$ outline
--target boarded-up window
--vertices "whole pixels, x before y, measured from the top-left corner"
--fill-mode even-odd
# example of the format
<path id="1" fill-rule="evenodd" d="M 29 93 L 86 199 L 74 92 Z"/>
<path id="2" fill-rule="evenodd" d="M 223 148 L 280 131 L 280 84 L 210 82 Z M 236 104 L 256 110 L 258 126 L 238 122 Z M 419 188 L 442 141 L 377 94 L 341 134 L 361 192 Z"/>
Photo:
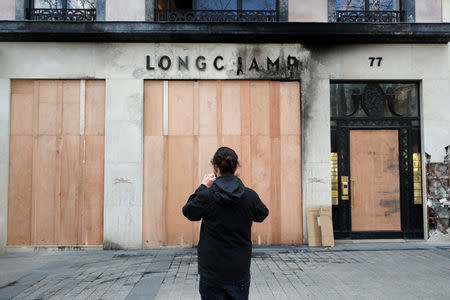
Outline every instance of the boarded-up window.
<path id="1" fill-rule="evenodd" d="M 101 245 L 103 241 L 103 199 L 105 83 L 99 80 L 12 80 L 11 85 L 10 177 L 9 184 L 8 223 L 8 245 Z"/>
<path id="2" fill-rule="evenodd" d="M 236 149 L 242 166 L 238 171 L 244 184 L 254 189 L 269 208 L 271 213 L 265 223 L 253 225 L 253 241 L 258 244 L 285 244 L 302 243 L 301 168 L 300 105 L 299 82 L 253 81 L 145 81 L 144 123 L 144 189 L 143 212 L 143 246 L 168 245 L 193 245 L 198 242 L 199 222 L 191 223 L 182 214 L 182 207 L 191 193 L 197 188 L 204 174 L 213 172 L 210 161 L 218 147 L 223 145 Z"/>

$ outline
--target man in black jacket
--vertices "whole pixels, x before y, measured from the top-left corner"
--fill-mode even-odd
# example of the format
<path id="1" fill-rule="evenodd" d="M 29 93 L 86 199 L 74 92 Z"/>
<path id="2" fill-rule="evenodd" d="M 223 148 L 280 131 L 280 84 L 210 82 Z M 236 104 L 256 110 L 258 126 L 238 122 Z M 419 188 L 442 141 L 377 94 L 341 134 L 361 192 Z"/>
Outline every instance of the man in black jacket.
<path id="1" fill-rule="evenodd" d="M 212 161 L 214 173 L 205 175 L 200 186 L 189 198 L 183 209 L 183 213 L 190 221 L 198 221 L 202 219 L 198 249 L 198 271 L 200 275 L 200 284 L 199 288 L 202 299 L 248 299 L 250 280 L 250 264 L 252 248 L 251 235 L 252 221 L 261 222 L 268 216 L 268 209 L 262 202 L 256 192 L 249 188 L 245 187 L 241 180 L 234 175 L 238 165 L 238 157 L 232 149 L 226 147 L 222 147 L 217 150 Z"/>

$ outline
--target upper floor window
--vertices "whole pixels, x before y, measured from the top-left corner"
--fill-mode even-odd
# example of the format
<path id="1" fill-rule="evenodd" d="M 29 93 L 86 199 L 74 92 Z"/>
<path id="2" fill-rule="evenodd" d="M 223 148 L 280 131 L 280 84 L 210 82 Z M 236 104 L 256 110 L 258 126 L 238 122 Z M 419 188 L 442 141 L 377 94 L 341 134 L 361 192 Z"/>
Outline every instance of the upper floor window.
<path id="1" fill-rule="evenodd" d="M 32 20 L 51 21 L 96 21 L 96 0 L 30 0 L 29 7 L 26 14 L 28 19 Z"/>
<path id="2" fill-rule="evenodd" d="M 278 0 L 190 0 L 186 1 L 180 0 L 155 0 L 155 21 L 184 22 L 265 22 L 274 22 L 278 21 Z"/>
<path id="3" fill-rule="evenodd" d="M 400 0 L 336 0 L 336 21 L 339 22 L 399 22 L 403 21 L 403 14 L 401 8 Z"/>

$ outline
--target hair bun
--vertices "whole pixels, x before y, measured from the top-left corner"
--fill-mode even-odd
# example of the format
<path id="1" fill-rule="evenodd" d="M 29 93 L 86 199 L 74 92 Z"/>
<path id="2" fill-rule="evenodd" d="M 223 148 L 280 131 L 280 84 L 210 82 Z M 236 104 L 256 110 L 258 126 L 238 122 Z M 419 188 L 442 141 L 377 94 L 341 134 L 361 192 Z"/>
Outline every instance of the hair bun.
<path id="1" fill-rule="evenodd" d="M 239 163 L 238 162 L 238 157 L 234 150 L 230 148 L 226 147 L 220 147 L 216 152 L 212 160 L 212 164 L 218 166 L 220 170 L 222 175 L 233 175 Z"/>

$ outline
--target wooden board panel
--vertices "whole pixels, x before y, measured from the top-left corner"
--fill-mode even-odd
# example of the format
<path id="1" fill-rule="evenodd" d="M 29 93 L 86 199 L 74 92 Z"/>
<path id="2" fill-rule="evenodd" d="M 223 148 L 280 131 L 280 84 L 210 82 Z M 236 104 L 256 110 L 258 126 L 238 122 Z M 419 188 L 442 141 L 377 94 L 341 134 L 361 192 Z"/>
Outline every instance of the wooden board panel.
<path id="1" fill-rule="evenodd" d="M 24 94 L 33 95 L 34 91 L 34 80 L 22 79 L 15 79 L 11 80 L 11 94 Z"/>
<path id="2" fill-rule="evenodd" d="M 252 182 L 251 187 L 257 192 L 261 199 L 266 205 L 270 211 L 272 210 L 271 201 L 271 172 L 270 168 L 271 158 L 271 143 L 270 138 L 267 134 L 263 136 L 251 136 L 251 170 Z M 271 224 L 272 226 L 271 213 L 269 216 L 263 223 L 254 223 L 252 231 L 252 239 L 255 244 L 271 244 Z"/>
<path id="3" fill-rule="evenodd" d="M 272 244 L 280 244 L 282 239 L 281 224 L 282 217 L 281 210 L 280 188 L 281 178 L 281 164 L 280 166 L 281 153 L 280 136 L 276 137 L 272 137 L 270 143 L 271 141 L 270 151 L 271 149 L 270 168 L 270 203 L 271 209 L 270 213 Z"/>
<path id="4" fill-rule="evenodd" d="M 62 88 L 62 135 L 80 135 L 80 81 L 68 80 L 70 81 L 63 81 Z"/>
<path id="5" fill-rule="evenodd" d="M 100 135 L 104 136 L 105 132 L 105 80 L 86 80 L 85 83 L 85 135 Z"/>
<path id="6" fill-rule="evenodd" d="M 280 82 L 269 82 L 269 90 L 270 112 L 270 136 L 273 137 L 279 137 L 280 135 Z M 285 118 L 284 114 L 283 116 L 283 120 Z M 285 120 L 282 121 L 285 122 Z"/>
<path id="7" fill-rule="evenodd" d="M 251 134 L 255 136 L 261 136 L 259 135 L 270 136 L 270 111 L 269 82 L 265 81 L 251 81 L 250 84 L 250 101 L 251 105 L 250 109 L 251 115 Z"/>
<path id="8" fill-rule="evenodd" d="M 351 177 L 354 181 L 352 195 L 352 231 L 358 231 L 395 230 L 401 230 L 400 215 L 399 168 L 398 155 L 398 130 L 350 130 L 350 157 Z"/>
<path id="9" fill-rule="evenodd" d="M 189 136 L 193 135 L 193 108 L 194 88 L 193 82 L 187 81 L 170 81 L 168 88 L 168 110 L 169 108 L 168 117 L 168 131 L 169 135 L 176 136 L 180 135 Z"/>
<path id="10" fill-rule="evenodd" d="M 251 117 L 252 115 L 250 97 L 250 81 L 240 81 L 240 99 L 241 103 L 240 107 L 241 119 L 241 135 L 245 136 L 249 136 L 252 132 L 251 127 Z"/>
<path id="11" fill-rule="evenodd" d="M 280 133 L 283 135 L 300 135 L 300 91 L 299 82 L 280 82 L 280 112 L 282 117 L 280 127 Z"/>
<path id="12" fill-rule="evenodd" d="M 36 155 L 34 156 L 35 162 L 33 170 L 33 188 L 34 216 L 33 224 L 34 238 L 31 244 L 42 245 L 56 245 L 55 232 L 56 202 L 55 188 L 56 178 L 55 172 L 57 156 L 56 149 L 56 136 L 38 136 L 37 143 Z"/>
<path id="13" fill-rule="evenodd" d="M 82 222 L 83 226 L 82 231 L 82 237 L 80 243 L 84 245 L 103 245 L 103 214 L 104 192 L 104 136 L 85 136 L 85 158 L 84 193 L 84 197 L 82 215 Z"/>
<path id="14" fill-rule="evenodd" d="M 32 191 L 32 178 L 33 136 L 10 136 L 10 155 L 9 178 L 8 223 L 8 241 L 8 245 L 29 245 L 31 241 Z"/>
<path id="15" fill-rule="evenodd" d="M 223 81 L 222 84 L 222 135 L 241 135 L 241 106 L 240 93 L 241 95 L 240 85 L 239 81 Z"/>
<path id="16" fill-rule="evenodd" d="M 27 94 L 16 94 L 14 90 L 14 85 L 11 88 L 11 112 L 10 135 L 32 135 L 33 123 L 33 93 Z"/>
<path id="17" fill-rule="evenodd" d="M 37 81 L 38 87 L 37 95 L 39 104 L 38 112 L 34 112 L 38 114 L 38 133 L 41 135 L 56 135 L 57 126 L 58 120 L 58 97 L 59 87 L 61 84 L 60 82 L 52 80 L 44 80 L 40 81 Z"/>
<path id="18" fill-rule="evenodd" d="M 281 213 L 281 230 L 282 234 L 281 239 L 281 243 L 286 244 L 296 244 L 302 242 L 302 220 L 301 167 L 301 157 L 300 136 L 281 136 L 281 148 L 280 193 L 281 203 L 280 207 Z"/>
<path id="19" fill-rule="evenodd" d="M 204 136 L 209 135 L 209 136 L 213 135 L 216 136 L 218 127 L 217 126 L 217 83 L 216 81 L 199 81 L 198 84 L 198 113 L 199 134 Z"/>
<path id="20" fill-rule="evenodd" d="M 144 136 L 159 136 L 163 135 L 163 102 L 164 92 L 163 81 L 156 81 L 150 80 L 144 82 Z"/>
<path id="21" fill-rule="evenodd" d="M 192 176 L 194 167 L 193 162 L 194 140 L 193 136 L 168 136 L 168 175 L 167 192 L 168 196 L 167 203 L 167 237 L 168 245 L 192 245 L 193 241 L 193 226 L 190 221 L 185 218 L 182 214 L 182 209 L 188 198 L 193 192 L 193 178 Z"/>
<path id="22" fill-rule="evenodd" d="M 80 205 L 79 200 L 82 193 L 81 186 L 82 177 L 80 155 L 80 136 L 71 136 L 67 135 L 62 138 L 61 161 L 60 194 L 56 196 L 60 203 L 59 206 L 59 215 L 58 237 L 57 241 L 59 245 L 74 245 L 78 244 L 79 219 L 80 215 L 79 207 Z"/>
<path id="23" fill-rule="evenodd" d="M 144 179 L 143 202 L 143 247 L 162 246 L 167 244 L 166 222 L 167 208 L 167 146 L 167 138 L 162 136 L 144 136 Z"/>

